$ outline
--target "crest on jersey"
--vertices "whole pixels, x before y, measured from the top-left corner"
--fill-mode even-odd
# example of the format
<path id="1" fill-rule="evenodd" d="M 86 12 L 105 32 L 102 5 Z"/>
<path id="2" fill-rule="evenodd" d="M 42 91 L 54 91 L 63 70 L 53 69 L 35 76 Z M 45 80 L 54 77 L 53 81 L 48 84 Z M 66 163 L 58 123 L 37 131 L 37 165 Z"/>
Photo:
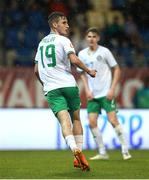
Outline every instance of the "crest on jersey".
<path id="1" fill-rule="evenodd" d="M 98 60 L 96 61 L 100 61 L 98 62 L 105 64 L 106 62 L 104 58 L 102 56 L 98 55 L 96 59 Z"/>
<path id="2" fill-rule="evenodd" d="M 101 61 L 102 60 L 102 56 L 98 55 L 97 58 L 98 61 Z"/>

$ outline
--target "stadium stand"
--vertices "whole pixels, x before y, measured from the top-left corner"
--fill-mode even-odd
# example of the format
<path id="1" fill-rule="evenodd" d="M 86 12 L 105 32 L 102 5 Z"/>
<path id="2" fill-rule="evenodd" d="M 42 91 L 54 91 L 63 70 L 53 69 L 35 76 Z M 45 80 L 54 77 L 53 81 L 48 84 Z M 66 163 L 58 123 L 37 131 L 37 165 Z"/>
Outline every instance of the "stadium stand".
<path id="1" fill-rule="evenodd" d="M 47 17 L 49 13 L 56 10 L 58 11 L 62 11 L 68 16 L 71 28 L 70 36 L 77 51 L 86 46 L 84 39 L 85 29 L 91 26 L 96 26 L 99 28 L 101 36 L 101 44 L 110 48 L 117 58 L 122 67 L 140 67 L 149 66 L 149 26 L 147 18 L 148 7 L 148 1 L 143 0 L 143 2 L 138 0 L 131 1 L 131 0 L 126 1 L 122 0 L 93 0 L 95 1 L 87 0 L 88 1 L 82 0 L 31 0 L 27 1 L 21 0 L 0 0 L 0 22 L 1 26 L 0 31 L 0 66 L 32 66 L 35 52 L 36 51 L 38 42 L 49 32 L 47 21 Z"/>

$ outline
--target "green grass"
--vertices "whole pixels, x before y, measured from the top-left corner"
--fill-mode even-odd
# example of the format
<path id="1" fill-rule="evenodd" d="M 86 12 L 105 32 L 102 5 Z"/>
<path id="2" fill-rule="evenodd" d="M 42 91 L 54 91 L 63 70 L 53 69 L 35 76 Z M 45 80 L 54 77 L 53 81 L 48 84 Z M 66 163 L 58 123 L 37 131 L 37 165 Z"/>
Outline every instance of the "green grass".
<path id="1" fill-rule="evenodd" d="M 15 179 L 110 179 L 142 179 L 149 178 L 149 151 L 145 150 L 130 150 L 133 157 L 131 160 L 126 161 L 122 160 L 121 156 L 120 151 L 115 150 L 113 151 L 109 151 L 110 159 L 107 161 L 100 161 L 102 160 L 94 161 L 89 161 L 91 168 L 91 172 L 83 172 L 79 169 L 74 169 L 72 164 L 73 160 L 72 155 L 70 151 L 0 151 L 0 178 L 5 179 L 10 179 L 8 178 Z M 84 151 L 85 155 L 88 157 L 95 155 L 96 151 Z"/>

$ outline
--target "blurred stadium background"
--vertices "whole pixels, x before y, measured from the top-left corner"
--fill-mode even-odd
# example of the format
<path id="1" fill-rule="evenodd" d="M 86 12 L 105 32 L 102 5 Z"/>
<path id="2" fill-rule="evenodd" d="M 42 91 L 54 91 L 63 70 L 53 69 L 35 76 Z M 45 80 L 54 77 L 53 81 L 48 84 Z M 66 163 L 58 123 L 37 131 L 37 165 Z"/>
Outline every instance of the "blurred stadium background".
<path id="1" fill-rule="evenodd" d="M 119 115 L 120 120 L 124 126 L 125 130 L 128 135 L 129 145 L 131 149 L 149 149 L 148 132 L 149 124 L 148 120 L 149 114 L 149 26 L 149 1 L 145 0 L 53 0 L 1 0 L 0 3 L 0 149 L 66 149 L 65 143 L 61 136 L 60 128 L 47 106 L 47 104 L 42 93 L 42 89 L 40 85 L 37 81 L 33 73 L 34 58 L 38 43 L 43 37 L 49 33 L 49 29 L 47 21 L 48 14 L 54 11 L 61 11 L 65 13 L 69 20 L 70 28 L 70 38 L 74 45 L 77 52 L 86 46 L 84 39 L 86 29 L 91 26 L 95 26 L 99 28 L 99 32 L 101 36 L 101 44 L 109 48 L 113 53 L 121 67 L 123 72 L 121 80 L 117 88 L 116 96 L 120 110 Z M 86 112 L 86 103 L 81 81 L 73 66 L 73 72 L 77 80 L 81 92 L 82 106 L 81 116 L 85 132 L 85 140 L 84 149 L 90 149 L 95 148 L 95 144 L 89 131 Z M 104 139 L 108 147 L 112 149 L 120 147 L 104 114 L 99 122 L 99 127 L 103 132 Z M 111 133 L 109 136 L 109 130 Z"/>

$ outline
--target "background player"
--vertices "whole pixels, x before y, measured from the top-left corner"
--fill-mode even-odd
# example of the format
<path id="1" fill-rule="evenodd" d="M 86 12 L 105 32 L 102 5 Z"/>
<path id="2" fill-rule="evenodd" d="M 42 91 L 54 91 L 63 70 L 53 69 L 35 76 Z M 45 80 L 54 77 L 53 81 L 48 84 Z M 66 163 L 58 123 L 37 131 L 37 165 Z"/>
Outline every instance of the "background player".
<path id="1" fill-rule="evenodd" d="M 97 121 L 99 113 L 101 113 L 101 109 L 104 109 L 106 111 L 109 121 L 113 127 L 118 137 L 121 144 L 122 155 L 124 160 L 132 158 L 130 154 L 129 154 L 127 145 L 123 130 L 117 118 L 116 113 L 116 105 L 114 97 L 115 89 L 120 77 L 121 72 L 119 67 L 117 63 L 110 50 L 98 44 L 100 37 L 96 28 L 91 28 L 87 30 L 86 39 L 88 43 L 88 47 L 80 51 L 78 57 L 90 68 L 96 68 L 97 73 L 95 78 L 90 78 L 86 73 L 82 73 L 81 75 L 85 88 L 86 95 L 88 102 L 87 106 L 87 110 L 89 115 L 89 120 L 90 128 L 98 148 L 98 154 L 90 159 L 92 160 L 101 159 L 108 159 L 108 157 L 103 141 L 101 133 L 97 126 Z"/>

